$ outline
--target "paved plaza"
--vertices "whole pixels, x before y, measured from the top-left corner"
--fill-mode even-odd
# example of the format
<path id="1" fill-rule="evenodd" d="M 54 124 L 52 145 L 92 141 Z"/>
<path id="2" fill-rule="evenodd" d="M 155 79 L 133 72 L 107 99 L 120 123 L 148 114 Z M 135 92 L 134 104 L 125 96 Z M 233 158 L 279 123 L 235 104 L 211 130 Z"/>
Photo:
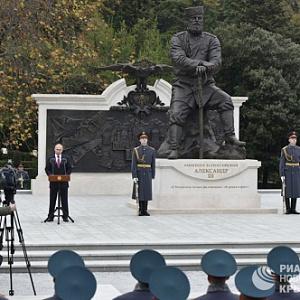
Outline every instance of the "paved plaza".
<path id="1" fill-rule="evenodd" d="M 48 196 L 31 195 L 30 193 L 17 193 L 16 199 L 18 214 L 23 231 L 26 245 L 43 245 L 59 244 L 64 245 L 68 243 L 144 243 L 147 249 L 147 243 L 172 242 L 188 243 L 195 242 L 209 243 L 244 242 L 287 242 L 300 241 L 300 230 L 291 230 L 299 225 L 300 215 L 282 215 L 282 201 L 279 190 L 262 193 L 262 208 L 278 208 L 278 214 L 151 214 L 151 217 L 139 217 L 135 216 L 135 210 L 125 205 L 129 198 L 122 196 L 69 196 L 70 215 L 76 222 L 70 223 L 61 222 L 59 226 L 56 221 L 49 223 L 43 222 L 47 215 L 48 207 Z M 42 299 L 42 296 L 49 296 L 53 294 L 53 285 L 51 277 L 47 273 L 39 274 L 32 274 L 36 289 L 37 297 L 33 295 L 28 273 L 18 274 L 13 273 L 13 279 L 15 294 L 11 299 Z M 97 279 L 98 289 L 106 290 L 108 295 L 101 300 L 110 300 L 113 295 L 130 291 L 134 287 L 135 281 L 128 272 L 98 272 L 94 274 Z M 186 273 L 190 281 L 192 294 L 204 293 L 207 285 L 205 275 L 201 272 L 194 272 L 190 271 Z M 9 274 L 1 272 L 0 291 L 6 295 L 9 288 Z M 232 277 L 228 283 L 235 292 Z M 0 253 L 5 257 L 5 248 Z M 244 197 L 241 193 L 241 202 Z"/>

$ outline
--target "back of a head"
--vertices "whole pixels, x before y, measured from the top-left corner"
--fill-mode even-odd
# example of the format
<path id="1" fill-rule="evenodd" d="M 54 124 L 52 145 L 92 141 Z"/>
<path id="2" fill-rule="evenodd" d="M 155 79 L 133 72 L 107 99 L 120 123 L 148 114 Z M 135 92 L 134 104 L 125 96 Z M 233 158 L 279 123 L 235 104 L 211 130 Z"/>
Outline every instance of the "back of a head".
<path id="1" fill-rule="evenodd" d="M 164 300 L 185 300 L 188 298 L 190 291 L 190 285 L 188 279 L 184 273 L 179 269 L 175 267 L 169 266 L 163 266 L 165 267 L 160 267 L 155 270 L 150 277 L 149 286 L 151 292 L 157 299 Z"/>

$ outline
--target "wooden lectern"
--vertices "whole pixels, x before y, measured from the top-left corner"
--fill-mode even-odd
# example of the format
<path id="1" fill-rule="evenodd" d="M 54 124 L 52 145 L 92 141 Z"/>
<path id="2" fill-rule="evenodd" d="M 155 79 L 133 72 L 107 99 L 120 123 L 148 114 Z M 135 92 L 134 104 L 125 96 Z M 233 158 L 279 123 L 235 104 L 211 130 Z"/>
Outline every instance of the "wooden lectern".
<path id="1" fill-rule="evenodd" d="M 49 175 L 48 178 L 49 181 L 52 182 L 63 182 L 70 181 L 70 175 Z"/>
<path id="2" fill-rule="evenodd" d="M 70 175 L 62 175 L 58 174 L 60 175 L 50 175 L 48 176 L 48 180 L 51 182 L 56 182 L 60 183 L 61 182 L 65 182 L 70 181 Z M 61 205 L 61 195 L 60 186 L 59 184 L 58 197 L 58 205 L 55 209 L 54 212 L 54 217 L 57 216 L 58 218 L 58 224 L 60 224 L 60 216 L 61 218 L 60 210 L 64 210 L 63 209 Z M 74 223 L 74 221 L 68 214 L 68 218 Z M 58 212 L 58 214 L 56 216 L 55 213 L 57 210 Z M 46 220 L 43 222 L 46 222 L 47 218 Z"/>

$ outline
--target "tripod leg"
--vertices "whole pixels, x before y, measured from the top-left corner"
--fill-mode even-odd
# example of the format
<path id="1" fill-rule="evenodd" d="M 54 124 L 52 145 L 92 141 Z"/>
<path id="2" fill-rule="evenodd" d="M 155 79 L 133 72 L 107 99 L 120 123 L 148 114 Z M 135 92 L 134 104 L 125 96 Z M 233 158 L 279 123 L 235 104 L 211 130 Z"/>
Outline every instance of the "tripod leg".
<path id="1" fill-rule="evenodd" d="M 7 253 L 8 261 L 10 272 L 10 286 L 9 295 L 14 295 L 13 285 L 12 270 L 13 260 L 13 256 L 15 251 L 14 247 L 14 243 L 13 218 L 13 213 L 11 213 L 10 218 L 10 226 L 7 226 L 7 219 L 5 218 L 6 239 L 7 243 Z"/>
<path id="2" fill-rule="evenodd" d="M 32 276 L 30 268 L 31 265 L 28 257 L 26 248 L 24 240 L 23 231 L 21 227 L 20 221 L 19 218 L 17 211 L 14 212 L 16 213 L 12 213 L 14 217 L 13 218 L 16 226 L 16 230 L 19 238 L 19 241 L 22 246 L 23 254 L 26 265 L 31 282 L 32 287 L 34 295 L 36 295 L 36 292 Z"/>

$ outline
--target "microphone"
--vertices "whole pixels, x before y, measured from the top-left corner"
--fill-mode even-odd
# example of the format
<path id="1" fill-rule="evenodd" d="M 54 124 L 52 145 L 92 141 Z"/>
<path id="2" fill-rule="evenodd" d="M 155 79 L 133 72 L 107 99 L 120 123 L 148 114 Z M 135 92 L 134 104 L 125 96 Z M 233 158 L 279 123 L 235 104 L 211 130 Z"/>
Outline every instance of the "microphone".
<path id="1" fill-rule="evenodd" d="M 67 159 L 66 158 L 62 158 L 62 160 L 61 160 L 64 165 L 64 170 L 66 175 L 66 167 Z"/>
<path id="2" fill-rule="evenodd" d="M 54 174 L 54 165 L 56 161 L 56 159 L 55 158 L 51 158 L 50 161 L 50 162 L 52 166 L 52 174 Z"/>

